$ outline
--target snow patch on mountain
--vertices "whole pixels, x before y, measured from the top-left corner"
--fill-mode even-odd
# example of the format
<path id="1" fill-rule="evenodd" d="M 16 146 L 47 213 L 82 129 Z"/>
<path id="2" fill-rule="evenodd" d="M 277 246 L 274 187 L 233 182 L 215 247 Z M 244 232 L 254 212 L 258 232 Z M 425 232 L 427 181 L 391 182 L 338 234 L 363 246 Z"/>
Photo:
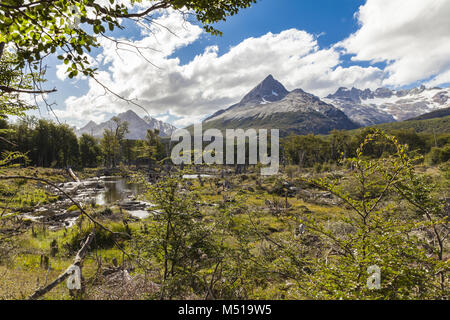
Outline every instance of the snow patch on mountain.
<path id="1" fill-rule="evenodd" d="M 159 130 L 161 137 L 167 137 L 172 135 L 172 133 L 178 128 L 148 116 L 141 118 L 133 110 L 128 110 L 127 112 L 119 114 L 117 117 L 123 122 L 127 122 L 128 124 L 129 133 L 126 135 L 126 139 L 133 140 L 144 140 L 147 134 L 147 130 Z M 107 121 L 99 124 L 92 121 L 82 128 L 76 131 L 77 136 L 80 136 L 85 133 L 98 138 L 102 137 L 105 129 L 115 129 L 115 122 L 111 119 Z"/>
<path id="2" fill-rule="evenodd" d="M 319 98 L 300 89 L 297 89 L 290 92 L 280 83 L 271 76 L 269 76 L 248 94 L 238 103 L 224 110 L 220 110 L 212 116 L 206 119 L 204 123 L 205 127 L 210 126 L 216 128 L 228 129 L 239 128 L 277 128 L 283 131 L 284 134 L 291 132 L 300 134 L 315 133 L 327 133 L 334 129 L 353 129 L 357 127 L 344 113 L 330 104 L 324 102 Z"/>
<path id="3" fill-rule="evenodd" d="M 341 110 L 352 120 L 364 126 L 372 125 L 382 123 L 407 120 L 439 109 L 450 107 L 450 88 L 428 88 L 422 86 L 408 90 L 391 90 L 387 88 L 380 88 L 374 91 L 368 89 L 362 90 L 355 88 L 339 88 L 335 93 L 324 98 L 323 101 L 334 105 Z"/>

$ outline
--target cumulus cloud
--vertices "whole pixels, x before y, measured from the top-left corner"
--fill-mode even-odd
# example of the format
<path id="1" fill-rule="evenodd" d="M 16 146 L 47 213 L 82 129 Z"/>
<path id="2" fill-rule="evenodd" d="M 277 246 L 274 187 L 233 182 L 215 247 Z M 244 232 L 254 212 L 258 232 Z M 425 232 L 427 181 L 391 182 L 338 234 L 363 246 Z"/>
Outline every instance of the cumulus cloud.
<path id="1" fill-rule="evenodd" d="M 189 45 L 202 37 L 203 32 L 201 28 L 184 20 L 180 13 L 168 12 L 156 20 L 149 30 L 143 28 L 141 40 L 132 43 L 142 51 L 143 59 L 132 47 L 118 51 L 115 43 L 106 39 L 102 40 L 103 53 L 97 57 L 97 62 L 104 67 L 97 78 L 109 89 L 125 97 L 132 98 L 154 115 L 167 114 L 176 126 L 182 127 L 198 121 L 220 109 L 237 102 L 246 93 L 269 74 L 272 74 L 290 89 L 300 88 L 322 96 L 336 90 L 339 86 L 378 87 L 381 83 L 380 78 L 383 71 L 374 67 L 365 68 L 358 66 L 346 68 L 341 67 L 340 53 L 335 49 L 320 49 L 315 36 L 303 31 L 295 29 L 286 30 L 278 34 L 269 33 L 257 38 L 247 38 L 224 54 L 219 56 L 219 48 L 215 46 L 208 47 L 191 61 L 182 65 L 179 59 L 171 57 L 179 48 Z M 81 125 L 88 120 L 104 121 L 110 112 L 117 113 L 130 109 L 141 112 L 138 107 L 126 103 L 109 94 L 105 95 L 105 89 L 94 80 L 89 79 L 89 93 L 80 97 L 71 97 L 66 100 L 66 110 L 59 111 L 58 116 L 69 118 Z"/>
<path id="2" fill-rule="evenodd" d="M 385 70 L 389 75 L 384 81 L 384 85 L 400 86 L 427 79 L 431 77 L 435 78 L 434 84 L 447 83 L 450 77 L 442 77 L 438 75 L 450 70 L 450 0 L 367 0 L 366 4 L 360 7 L 356 16 L 360 25 L 360 29 L 338 45 L 344 47 L 347 53 L 354 54 L 353 61 L 387 62 Z"/>
<path id="3" fill-rule="evenodd" d="M 305 31 L 290 29 L 277 34 L 270 33 L 244 40 L 221 55 L 218 46 L 211 46 L 183 65 L 176 56 L 176 51 L 201 39 L 205 33 L 201 27 L 184 20 L 181 14 L 171 11 L 164 12 L 149 28 L 142 28 L 140 39 L 130 43 L 137 48 L 124 44 L 129 40 L 117 39 L 122 42 L 118 51 L 117 44 L 107 39 L 102 39 L 102 52 L 95 59 L 101 71 L 97 77 L 108 89 L 124 97 L 134 99 L 150 113 L 181 127 L 200 121 L 208 115 L 237 102 L 251 89 L 268 75 L 272 74 L 290 90 L 301 88 L 322 97 L 342 86 L 374 89 L 384 85 L 397 87 L 428 79 L 427 85 L 437 85 L 450 82 L 450 4 L 449 0 L 367 0 L 355 16 L 361 26 L 357 31 L 341 42 L 329 48 L 319 48 L 317 37 Z M 66 101 L 66 109 L 58 111 L 58 116 L 67 119 L 78 125 L 83 125 L 89 120 L 104 121 L 112 114 L 132 109 L 142 114 L 142 109 L 117 98 L 93 79 L 88 79 L 89 91 L 81 97 L 69 97 Z M 384 70 L 374 66 L 365 67 L 358 65 L 357 61 L 386 62 Z M 351 54 L 354 65 L 343 67 L 343 54 Z M 63 67 L 58 67 L 58 76 L 63 77 Z"/>
<path id="4" fill-rule="evenodd" d="M 444 84 L 450 84 L 450 67 L 448 70 L 436 76 L 430 80 L 425 83 L 426 86 L 431 87 L 435 87 Z"/>

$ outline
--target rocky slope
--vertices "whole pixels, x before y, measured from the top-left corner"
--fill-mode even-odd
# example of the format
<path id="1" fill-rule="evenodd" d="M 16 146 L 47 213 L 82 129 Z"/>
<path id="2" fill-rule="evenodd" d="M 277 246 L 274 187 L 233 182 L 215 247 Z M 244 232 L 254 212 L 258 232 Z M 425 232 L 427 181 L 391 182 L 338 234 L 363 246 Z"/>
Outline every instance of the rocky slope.
<path id="1" fill-rule="evenodd" d="M 442 118 L 450 116 L 450 106 L 449 108 L 441 109 L 428 113 L 422 115 L 418 117 L 410 119 L 407 121 L 423 120 L 434 119 L 438 118 Z"/>
<path id="2" fill-rule="evenodd" d="M 409 90 L 391 90 L 387 88 L 380 88 L 374 91 L 368 89 L 362 90 L 355 88 L 339 88 L 336 93 L 330 95 L 323 99 L 324 101 L 332 104 L 344 112 L 353 121 L 363 126 L 407 120 L 440 109 L 450 107 L 450 88 L 428 88 L 421 86 L 422 87 Z"/>
<path id="3" fill-rule="evenodd" d="M 270 75 L 262 82 L 246 95 L 240 102 L 224 110 L 218 112 L 206 119 L 203 125 L 204 129 L 213 128 L 222 129 L 230 129 L 239 128 L 246 129 L 251 128 L 280 129 L 280 134 L 285 135 L 290 133 L 303 134 L 313 133 L 316 134 L 325 134 L 334 129 L 353 129 L 357 127 L 344 113 L 336 108 L 332 105 L 324 102 L 317 97 L 300 89 L 297 89 L 290 92 L 279 82 Z"/>

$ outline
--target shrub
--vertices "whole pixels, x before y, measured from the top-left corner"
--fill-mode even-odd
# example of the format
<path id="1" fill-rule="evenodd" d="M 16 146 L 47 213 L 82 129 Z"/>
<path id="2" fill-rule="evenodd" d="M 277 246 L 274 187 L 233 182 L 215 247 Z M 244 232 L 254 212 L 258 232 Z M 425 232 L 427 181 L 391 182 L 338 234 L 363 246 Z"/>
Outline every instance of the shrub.
<path id="1" fill-rule="evenodd" d="M 114 235 L 110 232 L 105 230 L 98 227 L 91 226 L 81 231 L 78 229 L 74 230 L 69 236 L 67 241 L 64 245 L 71 255 L 79 250 L 82 243 L 92 231 L 95 233 L 95 238 L 91 245 L 91 249 L 108 249 L 114 247 L 114 242 L 116 235 Z M 127 233 L 126 227 L 122 224 L 117 223 L 113 223 L 109 225 L 109 229 L 114 232 L 119 233 Z"/>

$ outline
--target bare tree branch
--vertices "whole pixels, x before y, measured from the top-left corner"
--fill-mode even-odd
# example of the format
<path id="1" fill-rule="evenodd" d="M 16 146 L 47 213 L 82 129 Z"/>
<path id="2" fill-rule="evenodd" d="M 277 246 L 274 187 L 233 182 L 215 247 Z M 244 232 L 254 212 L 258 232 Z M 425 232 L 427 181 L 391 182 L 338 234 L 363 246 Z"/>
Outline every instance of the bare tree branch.
<path id="1" fill-rule="evenodd" d="M 36 94 L 40 94 L 53 93 L 57 91 L 56 88 L 55 88 L 51 90 L 30 90 L 18 89 L 10 87 L 0 85 L 0 90 L 5 91 L 3 92 L 11 93 L 15 92 L 17 93 Z"/>
<path id="2" fill-rule="evenodd" d="M 5 42 L 0 42 L 0 60 L 1 58 L 2 57 L 5 46 Z"/>
<path id="3" fill-rule="evenodd" d="M 95 234 L 94 233 L 90 233 L 81 248 L 78 252 L 76 256 L 73 264 L 67 268 L 65 272 L 52 282 L 48 285 L 35 291 L 28 299 L 31 300 L 35 300 L 40 297 L 44 295 L 50 291 L 59 284 L 69 277 L 73 271 L 72 267 L 75 266 L 81 268 L 82 263 L 91 243 L 94 238 Z"/>

